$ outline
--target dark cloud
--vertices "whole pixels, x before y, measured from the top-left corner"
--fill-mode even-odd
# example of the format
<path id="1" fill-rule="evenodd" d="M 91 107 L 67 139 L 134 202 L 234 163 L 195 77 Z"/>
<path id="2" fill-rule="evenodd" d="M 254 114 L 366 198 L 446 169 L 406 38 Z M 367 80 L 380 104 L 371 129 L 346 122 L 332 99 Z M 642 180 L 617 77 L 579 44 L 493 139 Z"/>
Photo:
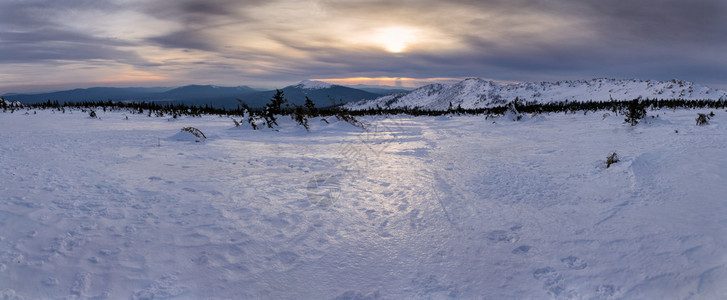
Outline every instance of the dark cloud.
<path id="1" fill-rule="evenodd" d="M 0 4 L 0 64 L 9 63 L 27 63 L 57 61 L 84 61 L 101 59 L 142 66 L 150 64 L 134 52 L 119 49 L 119 47 L 129 47 L 135 44 L 117 39 L 93 36 L 87 33 L 65 29 L 49 17 L 49 12 L 60 13 L 80 8 L 104 10 L 117 8 L 115 5 L 101 1 L 74 1 L 62 0 L 60 1 L 8 1 Z"/>
<path id="2" fill-rule="evenodd" d="M 586 1 L 575 3 L 576 12 L 583 18 L 591 20 L 591 26 L 605 36 L 611 38 L 628 37 L 634 40 L 667 43 L 684 42 L 701 44 L 706 43 L 712 43 L 725 44 L 724 34 L 727 33 L 727 26 L 722 26 L 727 10 L 727 1 L 709 1 L 701 0 L 689 1 L 667 0 L 658 1 L 632 0 L 618 0 L 616 1 Z"/>
<path id="3" fill-rule="evenodd" d="M 399 0 L 319 0 L 302 5 L 320 10 L 321 15 L 311 16 L 308 11 L 291 11 L 290 4 L 300 4 L 289 0 L 265 1 L 205 0 L 141 1 L 131 5 L 113 1 L 47 0 L 28 1 L 8 0 L 0 2 L 0 65 L 10 63 L 42 63 L 50 61 L 110 60 L 153 72 L 155 65 L 149 62 L 143 48 L 160 47 L 173 52 L 188 49 L 205 51 L 205 60 L 169 60 L 164 68 L 179 70 L 178 76 L 196 80 L 200 78 L 251 78 L 296 80 L 313 77 L 388 76 L 421 77 L 461 77 L 474 76 L 517 81 L 590 78 L 603 76 L 660 79 L 678 78 L 709 83 L 723 83 L 726 77 L 727 28 L 723 19 L 727 12 L 727 0 L 614 0 L 610 1 L 580 0 Z M 404 25 L 436 31 L 435 36 L 450 47 L 421 46 L 404 53 L 387 53 L 373 45 L 342 45 L 336 22 L 351 24 L 351 30 L 365 30 L 379 26 Z M 146 35 L 141 38 L 107 37 L 91 31 L 68 26 L 51 16 L 89 10 L 112 13 L 120 11 L 132 12 L 172 24 L 164 28 L 145 28 Z M 269 40 L 271 49 L 265 49 L 256 43 Z M 271 20 L 270 15 L 284 17 Z M 263 9 L 268 15 L 257 15 Z"/>
<path id="4" fill-rule="evenodd" d="M 244 24 L 254 22 L 255 18 L 249 15 L 246 10 L 267 3 L 273 3 L 274 1 L 255 0 L 242 2 L 233 0 L 186 0 L 180 1 L 151 2 L 140 9 L 146 13 L 155 17 L 176 22 L 181 25 L 182 29 L 148 38 L 147 41 L 166 48 L 173 48 L 194 49 L 208 51 L 216 51 L 224 47 L 224 42 L 215 39 L 211 32 L 218 28 L 238 24 Z"/>
<path id="5" fill-rule="evenodd" d="M 244 18 L 244 8 L 258 5 L 264 1 L 247 1 L 243 2 L 231 0 L 183 0 L 181 1 L 153 1 L 146 4 L 141 8 L 147 14 L 160 18 L 179 22 L 183 25 L 188 26 L 200 25 L 205 26 L 219 21 L 220 17 Z"/>
<path id="6" fill-rule="evenodd" d="M 13 0 L 0 1 L 0 30 L 25 30 L 57 25 L 54 21 L 50 19 L 50 14 L 61 14 L 65 12 L 72 12 L 81 9 L 92 9 L 104 11 L 111 11 L 120 9 L 120 7 L 108 1 L 82 0 L 60 0 L 56 1 L 50 0 L 29 1 Z"/>
<path id="7" fill-rule="evenodd" d="M 208 51 L 214 51 L 218 49 L 220 45 L 207 36 L 201 30 L 182 30 L 147 39 L 149 41 L 166 48 L 175 48 L 192 49 Z"/>

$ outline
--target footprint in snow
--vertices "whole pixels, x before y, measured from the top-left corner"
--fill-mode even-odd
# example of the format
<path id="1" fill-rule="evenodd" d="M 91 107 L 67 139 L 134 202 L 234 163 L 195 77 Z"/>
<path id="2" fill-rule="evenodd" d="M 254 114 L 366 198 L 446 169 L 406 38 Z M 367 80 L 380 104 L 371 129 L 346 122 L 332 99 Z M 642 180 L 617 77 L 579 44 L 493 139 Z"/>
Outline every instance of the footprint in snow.
<path id="1" fill-rule="evenodd" d="M 617 288 L 612 285 L 601 285 L 596 288 L 595 295 L 596 296 L 591 299 L 609 299 L 613 298 L 617 291 Z"/>
<path id="2" fill-rule="evenodd" d="M 370 300 L 381 299 L 381 294 L 377 291 L 372 293 L 366 294 L 361 293 L 363 292 L 357 291 L 347 291 L 342 294 L 336 297 L 335 300 Z"/>
<path id="3" fill-rule="evenodd" d="M 542 267 L 544 268 L 536 269 L 533 273 L 533 277 L 538 280 L 544 283 L 543 287 L 547 292 L 553 296 L 558 299 L 562 298 L 569 299 L 578 298 L 578 296 L 574 290 L 568 289 L 564 280 L 563 276 L 559 273 L 552 267 Z"/>
<path id="4" fill-rule="evenodd" d="M 502 230 L 493 230 L 495 231 L 491 231 L 486 234 L 486 238 L 492 241 L 499 242 L 504 242 L 513 243 L 518 241 L 519 239 L 518 235 L 513 232 Z"/>
<path id="5" fill-rule="evenodd" d="M 300 255 L 290 251 L 284 251 L 277 253 L 275 256 L 276 259 L 283 263 L 288 265 L 292 264 L 297 261 L 300 257 Z"/>
<path id="6" fill-rule="evenodd" d="M 565 263 L 568 268 L 570 269 L 577 270 L 581 270 L 586 268 L 587 267 L 587 263 L 581 259 L 577 257 L 573 256 L 569 256 L 561 259 L 561 262 Z"/>
<path id="7" fill-rule="evenodd" d="M 77 273 L 73 283 L 71 287 L 71 294 L 76 296 L 83 297 L 86 295 L 90 286 L 90 281 L 91 277 L 89 273 Z"/>
<path id="8" fill-rule="evenodd" d="M 42 281 L 43 284 L 47 286 L 55 286 L 59 284 L 59 280 L 55 278 L 51 277 L 48 277 Z"/>
<path id="9" fill-rule="evenodd" d="M 524 254 L 530 251 L 532 247 L 528 245 L 523 245 L 516 248 L 511 252 L 514 254 Z"/>

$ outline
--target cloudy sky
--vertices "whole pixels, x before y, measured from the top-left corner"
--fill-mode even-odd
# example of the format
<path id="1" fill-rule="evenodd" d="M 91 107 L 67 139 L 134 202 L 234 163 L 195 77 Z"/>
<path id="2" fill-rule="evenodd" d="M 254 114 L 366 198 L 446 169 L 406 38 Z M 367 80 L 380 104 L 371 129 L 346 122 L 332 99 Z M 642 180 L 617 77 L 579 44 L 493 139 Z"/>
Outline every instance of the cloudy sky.
<path id="1" fill-rule="evenodd" d="M 1 0 L 0 5 L 0 93 L 33 91 L 72 87 L 105 86 L 170 86 L 196 83 L 277 87 L 308 79 L 325 79 L 333 82 L 415 85 L 425 82 L 471 77 L 478 77 L 505 82 L 539 81 L 604 77 L 666 80 L 676 78 L 727 89 L 727 0 L 488 0 L 301 0 L 156 0 Z"/>

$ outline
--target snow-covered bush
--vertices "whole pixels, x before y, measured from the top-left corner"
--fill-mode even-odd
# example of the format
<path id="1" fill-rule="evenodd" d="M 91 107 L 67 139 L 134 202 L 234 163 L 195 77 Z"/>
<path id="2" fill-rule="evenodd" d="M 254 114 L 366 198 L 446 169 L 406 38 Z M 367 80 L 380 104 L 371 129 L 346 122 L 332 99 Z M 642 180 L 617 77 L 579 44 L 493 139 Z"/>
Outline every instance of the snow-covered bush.
<path id="1" fill-rule="evenodd" d="M 239 122 L 233 118 L 231 117 L 236 126 L 237 127 L 241 126 L 241 122 L 246 119 L 246 121 L 250 124 L 254 131 L 258 129 L 258 127 L 255 121 L 256 121 L 257 117 L 254 111 L 250 109 L 250 108 L 246 103 L 239 99 L 237 99 L 240 104 L 240 105 L 243 110 L 243 119 Z"/>
<path id="2" fill-rule="evenodd" d="M 198 142 L 201 140 L 203 141 L 207 139 L 207 138 L 202 131 L 196 128 L 192 127 L 185 127 L 181 129 L 181 131 L 190 133 L 196 137 L 200 139 L 200 140 L 196 141 Z"/>
<path id="3" fill-rule="evenodd" d="M 514 121 L 518 121 L 522 119 L 523 115 L 519 112 L 517 108 L 518 104 L 518 99 L 514 100 L 516 101 L 510 102 L 507 106 L 507 110 L 505 113 L 505 118 Z"/>

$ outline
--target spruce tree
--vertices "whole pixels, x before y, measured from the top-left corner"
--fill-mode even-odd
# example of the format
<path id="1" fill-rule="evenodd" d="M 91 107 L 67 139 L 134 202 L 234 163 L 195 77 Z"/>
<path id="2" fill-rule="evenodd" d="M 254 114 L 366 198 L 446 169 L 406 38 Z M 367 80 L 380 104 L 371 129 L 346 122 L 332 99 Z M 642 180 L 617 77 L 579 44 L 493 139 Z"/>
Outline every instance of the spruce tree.
<path id="1" fill-rule="evenodd" d="M 271 114 L 281 114 L 283 113 L 282 108 L 283 104 L 284 104 L 288 103 L 284 96 L 284 92 L 282 90 L 276 89 L 276 92 L 271 99 L 271 101 L 268 105 Z"/>
<path id="2" fill-rule="evenodd" d="M 626 122 L 633 126 L 637 125 L 641 119 L 643 119 L 646 115 L 645 104 L 638 98 L 631 101 L 628 106 L 625 115 L 626 116 L 625 121 Z"/>

